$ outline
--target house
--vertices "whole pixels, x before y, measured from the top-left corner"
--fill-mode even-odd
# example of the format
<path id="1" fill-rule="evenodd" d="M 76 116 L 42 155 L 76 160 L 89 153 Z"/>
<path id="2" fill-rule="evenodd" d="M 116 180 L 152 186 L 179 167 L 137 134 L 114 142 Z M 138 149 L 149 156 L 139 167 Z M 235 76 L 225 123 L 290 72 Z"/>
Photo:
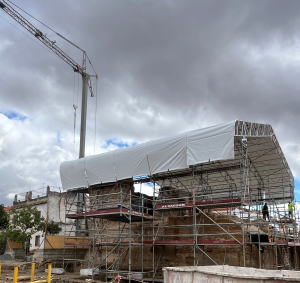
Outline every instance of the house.
<path id="1" fill-rule="evenodd" d="M 12 206 L 7 206 L 9 207 L 4 207 L 4 211 L 8 213 L 12 208 Z"/>
<path id="2" fill-rule="evenodd" d="M 65 193 L 62 193 L 54 188 L 52 191 L 48 185 L 47 188 L 34 191 L 30 191 L 24 194 L 16 195 L 11 208 L 21 209 L 28 206 L 35 207 L 40 212 L 40 216 L 47 220 L 47 224 L 52 222 L 59 225 L 62 230 L 56 235 L 45 235 L 44 231 L 38 231 L 30 238 L 30 246 L 26 253 L 33 254 L 34 261 L 41 261 L 50 258 L 52 259 L 55 254 L 56 259 L 62 259 L 64 248 L 65 237 L 64 236 L 65 230 L 70 230 L 74 229 L 75 220 L 65 220 Z M 9 247 L 12 249 L 23 249 L 19 244 L 17 248 Z M 71 231 L 71 235 L 76 234 Z"/>

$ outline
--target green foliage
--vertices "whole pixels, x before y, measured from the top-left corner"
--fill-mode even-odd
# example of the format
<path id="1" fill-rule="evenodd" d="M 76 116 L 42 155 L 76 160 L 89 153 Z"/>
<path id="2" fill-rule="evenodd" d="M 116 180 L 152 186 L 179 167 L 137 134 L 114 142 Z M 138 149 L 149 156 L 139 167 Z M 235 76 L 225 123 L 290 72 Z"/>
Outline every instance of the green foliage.
<path id="1" fill-rule="evenodd" d="M 0 232 L 0 255 L 4 254 L 6 246 L 6 235 L 5 231 L 1 231 L 3 232 Z"/>
<path id="2" fill-rule="evenodd" d="M 0 255 L 2 255 L 3 254 L 5 250 L 6 240 L 6 229 L 8 228 L 9 224 L 9 216 L 4 209 L 4 205 L 2 203 L 0 206 Z"/>
<path id="3" fill-rule="evenodd" d="M 58 226 L 60 225 L 56 223 L 52 222 L 54 221 L 49 221 L 51 222 L 48 222 L 47 229 L 47 235 L 55 235 L 59 234 L 62 230 L 62 228 Z"/>
<path id="4" fill-rule="evenodd" d="M 28 242 L 33 234 L 39 231 L 43 231 L 45 224 L 45 219 L 42 217 L 40 217 L 40 212 L 34 207 L 30 207 L 28 206 L 21 209 L 16 209 L 14 208 L 9 212 L 11 220 L 8 228 L 5 233 L 7 237 L 13 241 L 18 243 L 22 243 L 24 248 L 27 241 Z"/>
<path id="5" fill-rule="evenodd" d="M 7 229 L 7 228 L 9 224 L 9 218 L 8 214 L 4 211 L 4 206 L 2 203 L 0 206 L 0 231 L 2 231 L 6 229 Z"/>

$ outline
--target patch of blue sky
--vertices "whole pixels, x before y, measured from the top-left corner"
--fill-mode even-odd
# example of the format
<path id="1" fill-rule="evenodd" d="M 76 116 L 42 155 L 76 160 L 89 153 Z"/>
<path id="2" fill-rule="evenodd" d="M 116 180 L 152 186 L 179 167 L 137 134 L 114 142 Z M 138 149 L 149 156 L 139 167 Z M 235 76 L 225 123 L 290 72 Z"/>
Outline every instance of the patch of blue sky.
<path id="1" fill-rule="evenodd" d="M 139 176 L 133 177 L 133 180 L 137 180 L 144 179 L 150 177 L 147 175 L 141 175 L 143 176 Z"/>
<path id="2" fill-rule="evenodd" d="M 27 120 L 27 117 L 15 111 L 8 111 L 4 112 L 0 112 L 1 113 L 7 117 L 8 118 L 13 120 L 17 120 L 24 121 L 26 118 Z"/>
<path id="3" fill-rule="evenodd" d="M 115 146 L 119 148 L 125 148 L 133 146 L 138 144 L 135 142 L 125 142 L 117 138 L 111 138 L 113 139 L 109 139 L 105 141 L 106 143 L 106 148 L 110 146 L 111 145 Z"/>
<path id="4" fill-rule="evenodd" d="M 55 145 L 60 146 L 62 141 L 61 140 L 61 136 L 60 132 L 57 132 L 56 138 L 55 141 Z"/>
<path id="5" fill-rule="evenodd" d="M 300 181 L 296 179 L 294 180 L 295 184 L 295 198 L 297 202 L 300 202 Z"/>

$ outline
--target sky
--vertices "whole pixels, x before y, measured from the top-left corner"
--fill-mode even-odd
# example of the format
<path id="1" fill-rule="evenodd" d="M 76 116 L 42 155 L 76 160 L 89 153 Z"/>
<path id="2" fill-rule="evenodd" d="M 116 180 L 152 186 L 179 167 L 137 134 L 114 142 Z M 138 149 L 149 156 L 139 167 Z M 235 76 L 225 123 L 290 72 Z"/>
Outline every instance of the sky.
<path id="1" fill-rule="evenodd" d="M 82 52 L 57 35 L 53 30 L 62 35 L 86 51 L 98 75 L 97 96 L 88 98 L 86 156 L 103 152 L 181 133 L 186 131 L 231 121 L 236 119 L 261 123 L 271 124 L 279 141 L 296 181 L 296 196 L 300 201 L 300 133 L 298 124 L 300 120 L 300 52 L 298 47 L 300 42 L 299 18 L 300 1 L 262 0 L 221 0 L 156 1 L 136 0 L 98 0 L 73 1 L 69 0 L 12 0 L 15 4 L 48 26 L 51 30 L 17 9 L 25 17 L 78 63 L 82 62 Z M 78 158 L 79 142 L 81 87 L 81 77 L 66 63 L 44 47 L 20 25 L 0 9 L 0 203 L 10 205 L 15 194 L 38 189 L 46 185 L 60 187 L 59 167 L 61 162 Z M 74 144 L 74 111 L 73 104 L 77 105 Z M 92 73 L 92 68 L 88 63 L 87 72 Z"/>

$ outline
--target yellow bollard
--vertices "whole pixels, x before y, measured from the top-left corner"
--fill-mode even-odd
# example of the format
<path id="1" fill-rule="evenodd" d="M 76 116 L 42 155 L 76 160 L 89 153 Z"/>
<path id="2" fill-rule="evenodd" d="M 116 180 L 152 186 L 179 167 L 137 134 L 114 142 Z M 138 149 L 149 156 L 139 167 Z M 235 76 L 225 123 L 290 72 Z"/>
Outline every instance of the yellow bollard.
<path id="1" fill-rule="evenodd" d="M 1 277 L 1 264 L 0 266 L 0 279 Z"/>
<path id="2" fill-rule="evenodd" d="M 14 266 L 14 272 L 13 283 L 17 283 L 18 277 L 18 266 Z"/>
<path id="3" fill-rule="evenodd" d="M 35 266 L 35 263 L 32 263 L 31 266 L 31 282 L 34 282 Z"/>
<path id="4" fill-rule="evenodd" d="M 48 274 L 47 283 L 51 283 L 51 278 L 52 264 L 50 264 L 52 263 L 48 264 Z"/>

